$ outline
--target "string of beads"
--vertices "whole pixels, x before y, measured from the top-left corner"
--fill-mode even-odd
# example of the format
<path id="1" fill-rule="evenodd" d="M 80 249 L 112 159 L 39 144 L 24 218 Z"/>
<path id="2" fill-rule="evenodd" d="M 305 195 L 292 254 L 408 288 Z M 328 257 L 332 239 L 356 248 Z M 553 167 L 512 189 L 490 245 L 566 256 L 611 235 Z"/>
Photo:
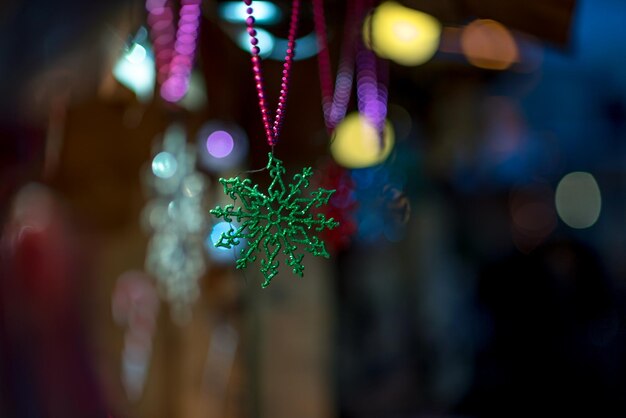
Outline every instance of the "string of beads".
<path id="1" fill-rule="evenodd" d="M 295 51 L 299 12 L 300 8 L 300 0 L 293 0 L 288 37 L 288 43 L 282 72 L 280 93 L 276 110 L 273 120 L 267 102 L 261 64 L 260 49 L 256 30 L 254 26 L 255 22 L 253 4 L 253 0 L 243 0 L 247 7 L 246 11 L 248 15 L 246 19 L 247 31 L 250 37 L 251 51 L 251 60 L 258 100 L 267 141 L 269 145 L 273 147 L 277 143 L 285 116 L 289 86 Z"/>

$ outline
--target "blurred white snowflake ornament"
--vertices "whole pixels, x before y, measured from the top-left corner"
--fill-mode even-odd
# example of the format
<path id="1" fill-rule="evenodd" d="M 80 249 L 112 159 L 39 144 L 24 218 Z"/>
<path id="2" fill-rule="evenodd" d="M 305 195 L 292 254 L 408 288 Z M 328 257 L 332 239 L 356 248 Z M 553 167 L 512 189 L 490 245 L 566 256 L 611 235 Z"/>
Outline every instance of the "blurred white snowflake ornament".
<path id="1" fill-rule="evenodd" d="M 146 270 L 156 278 L 161 296 L 170 303 L 172 318 L 175 322 L 184 323 L 190 318 L 192 305 L 199 295 L 199 279 L 204 273 L 206 269 L 203 246 L 203 238 L 206 232 L 205 213 L 203 202 L 207 182 L 204 176 L 196 170 L 196 154 L 194 146 L 187 144 L 184 129 L 179 125 L 171 125 L 165 132 L 161 149 L 155 155 L 151 164 L 151 172 L 147 180 L 156 197 L 146 203 L 143 215 L 144 226 L 153 233 L 148 245 L 145 264 Z"/>

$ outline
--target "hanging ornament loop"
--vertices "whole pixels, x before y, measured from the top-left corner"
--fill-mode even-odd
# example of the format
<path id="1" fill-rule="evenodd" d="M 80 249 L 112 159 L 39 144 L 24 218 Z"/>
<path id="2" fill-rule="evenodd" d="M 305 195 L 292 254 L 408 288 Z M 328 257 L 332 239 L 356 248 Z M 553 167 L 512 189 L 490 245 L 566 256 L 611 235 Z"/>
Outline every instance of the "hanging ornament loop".
<path id="1" fill-rule="evenodd" d="M 254 26 L 255 22 L 253 4 L 253 0 L 244 0 L 247 10 L 248 17 L 246 19 L 247 31 L 250 37 L 251 49 L 251 59 L 254 76 L 255 85 L 266 137 L 269 146 L 274 147 L 278 140 L 284 119 L 291 75 L 296 44 L 295 40 L 297 34 L 299 13 L 300 9 L 300 0 L 293 0 L 290 21 L 287 46 L 281 79 L 281 87 L 277 107 L 273 119 L 266 98 L 261 62 L 259 42 L 257 36 L 257 32 Z"/>

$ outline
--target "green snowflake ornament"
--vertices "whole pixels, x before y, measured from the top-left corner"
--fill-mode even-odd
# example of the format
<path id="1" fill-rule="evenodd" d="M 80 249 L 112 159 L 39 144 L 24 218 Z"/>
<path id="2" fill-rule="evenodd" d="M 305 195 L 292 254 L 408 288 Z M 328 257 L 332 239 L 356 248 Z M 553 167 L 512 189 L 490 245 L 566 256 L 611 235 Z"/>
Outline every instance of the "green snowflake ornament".
<path id="1" fill-rule="evenodd" d="M 236 209 L 234 205 L 218 206 L 209 213 L 230 223 L 235 218 L 238 224 L 236 228 L 231 225 L 231 229 L 221 235 L 216 247 L 232 248 L 240 243 L 241 239 L 247 240 L 247 246 L 241 253 L 235 264 L 238 269 L 245 268 L 257 259 L 257 252 L 263 252 L 265 257 L 261 259 L 261 271 L 265 279 L 262 287 L 266 288 L 278 272 L 279 262 L 276 258 L 281 250 L 287 257 L 287 263 L 295 274 L 302 277 L 304 269 L 302 262 L 304 254 L 295 252 L 302 245 L 306 251 L 316 256 L 330 257 L 322 240 L 310 233 L 334 228 L 339 225 L 333 218 L 327 219 L 321 212 L 314 216 L 309 210 L 328 204 L 329 199 L 335 191 L 319 188 L 311 193 L 309 197 L 302 197 L 302 193 L 309 185 L 309 179 L 314 171 L 309 167 L 305 167 L 300 174 L 294 175 L 292 184 L 285 186 L 282 177 L 285 173 L 282 162 L 269 153 L 269 160 L 267 166 L 272 181 L 266 193 L 259 190 L 257 185 L 253 185 L 250 179 L 241 180 L 237 177 L 228 179 L 220 178 L 225 194 L 235 200 L 239 199 L 241 203 Z"/>

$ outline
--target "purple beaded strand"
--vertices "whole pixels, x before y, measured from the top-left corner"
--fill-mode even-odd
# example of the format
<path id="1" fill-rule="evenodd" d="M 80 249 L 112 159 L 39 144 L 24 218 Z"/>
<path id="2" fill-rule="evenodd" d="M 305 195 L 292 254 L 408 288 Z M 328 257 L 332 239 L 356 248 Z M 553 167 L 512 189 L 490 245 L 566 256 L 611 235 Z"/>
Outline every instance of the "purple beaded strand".
<path id="1" fill-rule="evenodd" d="M 252 0 L 244 0 L 245 5 L 248 6 L 246 10 L 248 16 L 246 20 L 247 30 L 250 37 L 251 51 L 251 60 L 258 100 L 266 136 L 268 144 L 273 147 L 277 142 L 284 119 L 286 111 L 286 105 L 293 60 L 295 53 L 295 41 L 298 25 L 298 18 L 300 6 L 300 0 L 292 0 L 292 8 L 288 38 L 288 45 L 282 71 L 281 84 L 281 88 L 276 111 L 273 121 L 271 121 L 271 116 L 267 105 L 261 65 L 260 50 L 258 43 L 257 32 L 254 28 L 255 19 L 253 13 Z"/>

